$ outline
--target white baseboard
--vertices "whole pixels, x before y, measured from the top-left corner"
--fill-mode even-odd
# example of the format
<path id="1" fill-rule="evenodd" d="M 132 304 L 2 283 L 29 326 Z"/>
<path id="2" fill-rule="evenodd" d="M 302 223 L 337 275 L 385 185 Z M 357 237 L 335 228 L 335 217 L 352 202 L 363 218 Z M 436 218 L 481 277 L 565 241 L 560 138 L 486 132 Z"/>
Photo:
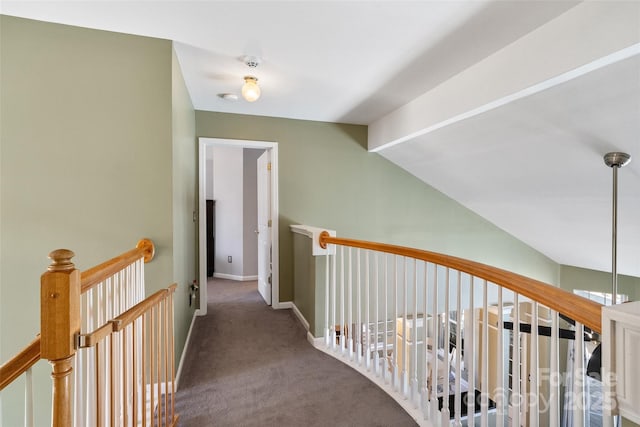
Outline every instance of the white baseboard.
<path id="1" fill-rule="evenodd" d="M 313 346 L 317 348 L 320 346 L 324 346 L 325 345 L 325 341 L 323 337 L 316 338 L 309 330 L 307 333 L 307 339 L 309 343 Z"/>
<path id="2" fill-rule="evenodd" d="M 176 387 L 176 391 L 179 387 L 179 385 L 182 371 L 186 353 L 190 344 L 191 337 L 193 328 L 197 314 L 197 310 L 193 315 L 192 320 L 188 332 L 183 349 L 180 359 L 175 379 Z"/>
<path id="3" fill-rule="evenodd" d="M 216 278 L 226 279 L 238 281 L 253 281 L 258 280 L 258 276 L 256 275 L 248 276 L 244 276 L 234 275 L 222 273 L 214 273 L 213 277 Z"/>
<path id="4" fill-rule="evenodd" d="M 306 331 L 309 331 L 310 327 L 309 323 L 304 316 L 297 307 L 294 302 L 290 301 L 285 301 L 287 302 L 281 302 L 279 303 L 277 308 L 280 309 L 292 309 L 293 312 L 304 327 Z"/>
<path id="5" fill-rule="evenodd" d="M 310 327 L 310 324 L 299 310 L 295 304 L 296 303 L 292 303 L 292 308 L 293 312 L 305 328 L 306 331 L 309 331 Z"/>
<path id="6" fill-rule="evenodd" d="M 291 301 L 286 301 L 284 302 L 278 302 L 277 305 L 272 304 L 272 307 L 275 309 L 293 309 L 293 302 Z"/>

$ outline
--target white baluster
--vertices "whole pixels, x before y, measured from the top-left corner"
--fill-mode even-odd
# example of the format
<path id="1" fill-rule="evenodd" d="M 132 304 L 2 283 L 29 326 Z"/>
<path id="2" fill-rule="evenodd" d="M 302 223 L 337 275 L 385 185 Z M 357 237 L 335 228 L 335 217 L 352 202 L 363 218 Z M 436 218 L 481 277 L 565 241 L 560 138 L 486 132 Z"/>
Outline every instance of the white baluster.
<path id="1" fill-rule="evenodd" d="M 373 251 L 374 263 L 374 272 L 373 289 L 375 293 L 374 300 L 374 305 L 375 309 L 374 313 L 375 329 L 375 343 L 374 347 L 375 351 L 374 356 L 374 372 L 376 376 L 380 376 L 379 341 L 379 276 L 378 253 Z"/>
<path id="2" fill-rule="evenodd" d="M 430 339 L 425 341 L 427 355 L 426 360 L 431 362 L 428 370 L 430 381 L 430 391 L 429 412 L 432 419 L 437 420 L 438 404 L 437 394 L 438 360 L 438 356 L 437 352 L 438 346 L 438 338 L 437 334 L 438 324 L 437 304 L 438 296 L 438 266 L 433 264 L 432 293 L 432 304 L 430 316 L 431 316 Z M 426 317 L 424 328 L 429 329 Z M 429 341 L 432 347 L 429 350 Z"/>
<path id="3" fill-rule="evenodd" d="M 520 414 L 522 407 L 523 398 L 520 377 L 520 371 L 521 367 L 520 360 L 520 321 L 519 298 L 518 294 L 514 292 L 514 305 L 512 343 L 512 384 L 511 390 L 512 390 L 510 411 L 512 415 L 512 425 L 517 427 L 521 425 L 520 418 Z"/>
<path id="4" fill-rule="evenodd" d="M 487 281 L 483 280 L 482 284 L 483 294 L 483 307 L 482 311 L 483 315 L 482 322 L 482 355 L 481 378 L 481 427 L 488 427 L 488 379 L 489 381 L 488 374 L 489 367 L 488 360 L 489 349 L 488 342 L 488 296 Z"/>
<path id="5" fill-rule="evenodd" d="M 559 427 L 560 423 L 559 408 L 561 375 L 559 369 L 559 336 L 558 313 L 552 310 L 551 314 L 550 360 L 549 395 L 549 427 Z"/>
<path id="6" fill-rule="evenodd" d="M 111 380 L 113 374 L 116 370 L 116 365 L 113 356 L 116 343 L 112 334 L 109 339 L 109 350 L 105 349 L 107 353 L 105 360 L 105 369 L 106 367 L 105 377 L 109 379 L 106 382 L 109 392 L 106 396 L 110 406 L 115 405 L 115 386 L 114 381 Z M 107 309 L 104 322 L 115 317 L 117 299 L 117 295 L 115 287 L 116 285 L 114 278 L 110 278 L 108 281 L 108 289 L 109 293 L 107 295 Z M 107 411 L 105 409 L 105 413 L 107 416 L 107 424 L 116 423 L 116 421 L 111 410 Z"/>
<path id="7" fill-rule="evenodd" d="M 505 427 L 505 407 L 507 400 L 506 390 L 504 384 L 504 344 L 503 295 L 503 290 L 501 286 L 497 286 L 498 299 L 498 303 L 497 307 L 498 315 L 497 332 L 496 330 L 497 342 L 497 388 L 493 392 L 496 399 L 496 427 Z"/>
<path id="8" fill-rule="evenodd" d="M 114 351 L 112 354 L 112 378 L 114 379 L 113 384 L 114 418 L 116 424 L 121 424 L 120 411 L 121 413 L 121 391 L 120 373 L 122 368 L 120 355 L 121 353 L 121 342 L 120 333 L 116 334 L 112 334 L 112 343 Z M 120 275 L 118 274 L 113 276 L 114 282 L 113 291 L 114 289 L 114 302 L 113 306 L 114 310 L 109 319 L 111 319 L 119 315 L 122 309 L 123 297 Z"/>
<path id="9" fill-rule="evenodd" d="M 462 317 L 461 294 L 461 272 L 458 270 L 456 287 L 457 291 L 456 298 L 456 357 L 454 393 L 455 398 L 454 401 L 454 418 L 456 426 L 461 426 L 461 409 L 462 405 L 461 398 L 461 385 L 462 339 L 461 335 Z"/>
<path id="10" fill-rule="evenodd" d="M 143 370 L 145 366 L 143 355 L 144 342 L 143 341 L 143 319 L 141 316 L 135 324 L 138 329 L 136 345 L 137 344 L 139 357 L 138 358 L 138 379 L 137 377 L 139 394 L 137 419 L 142 419 L 142 415 L 144 412 L 144 407 L 146 404 L 143 393 L 140 392 L 146 387 L 143 377 Z M 138 283 L 138 300 L 141 301 L 145 298 L 144 277 L 144 261 L 140 259 L 137 264 L 136 273 L 137 278 L 135 283 Z M 326 274 L 329 274 L 328 269 Z"/>
<path id="11" fill-rule="evenodd" d="M 329 250 L 327 250 L 327 254 L 325 256 L 325 329 L 324 333 L 325 341 L 325 345 L 327 348 L 330 346 L 331 338 L 330 315 L 330 259 Z"/>
<path id="12" fill-rule="evenodd" d="M 388 302 L 389 297 L 388 292 L 388 261 L 386 253 L 384 255 L 383 253 L 384 267 L 384 334 L 383 368 L 383 375 L 384 383 L 388 385 L 389 379 L 389 374 L 388 351 L 388 325 L 389 321 Z"/>
<path id="13" fill-rule="evenodd" d="M 340 246 L 340 257 L 340 326 L 340 351 L 344 357 L 345 351 L 346 339 L 345 314 L 345 285 L 344 281 L 345 277 L 344 264 L 345 266 L 344 253 L 344 246 Z"/>
<path id="14" fill-rule="evenodd" d="M 25 427 L 33 427 L 34 423 L 33 402 L 33 387 L 32 368 L 28 368 L 25 372 L 25 402 L 24 423 Z"/>
<path id="15" fill-rule="evenodd" d="M 412 376 L 411 399 L 417 407 L 418 401 L 418 363 L 422 364 L 422 361 L 418 359 L 418 295 L 417 291 L 418 287 L 418 261 L 414 259 L 414 264 L 413 297 L 414 302 L 413 309 L 413 323 L 412 334 L 413 350 L 412 365 L 413 369 Z M 423 313 L 423 322 L 427 321 Z"/>
<path id="16" fill-rule="evenodd" d="M 530 396 L 527 396 L 527 405 L 533 404 L 533 407 L 529 407 L 529 426 L 539 426 L 539 420 L 540 403 L 539 396 L 539 352 L 538 337 L 539 333 L 538 328 L 538 303 L 532 300 L 531 327 L 530 366 L 529 376 L 530 382 L 529 386 L 530 390 Z"/>
<path id="17" fill-rule="evenodd" d="M 74 426 L 81 426 L 85 425 L 84 416 L 86 409 L 85 405 L 82 404 L 84 401 L 85 388 L 87 384 L 85 377 L 86 362 L 83 360 L 86 353 L 86 349 L 79 349 L 76 353 L 72 374 L 74 378 L 74 389 L 73 422 Z M 87 308 L 88 304 L 87 300 L 88 296 L 86 291 L 80 298 L 80 313 L 81 333 L 86 333 L 87 331 L 86 325 L 88 316 Z"/>
<path id="18" fill-rule="evenodd" d="M 573 405 L 573 427 L 582 427 L 585 425 L 584 420 L 585 398 L 584 387 L 584 326 L 580 323 L 576 321 L 575 328 L 574 353 L 573 393 L 573 397 L 572 401 Z"/>
<path id="19" fill-rule="evenodd" d="M 336 293 L 337 273 L 336 274 L 337 266 L 336 268 L 338 251 L 336 247 L 335 253 L 332 257 L 332 273 L 331 294 L 332 302 L 331 300 L 332 319 L 331 328 L 332 332 L 331 337 L 331 346 L 335 352 L 336 348 L 337 334 L 336 327 L 337 295 Z"/>
<path id="20" fill-rule="evenodd" d="M 468 376 L 467 409 L 467 426 L 475 426 L 475 420 L 474 416 L 475 412 L 475 363 L 477 355 L 475 349 L 475 310 L 474 306 L 475 282 L 474 277 L 470 275 L 469 309 L 468 311 L 469 315 L 468 322 L 464 322 L 471 327 L 469 331 L 465 330 L 465 343 L 466 347 L 465 356 L 465 365 L 467 368 Z"/>
<path id="21" fill-rule="evenodd" d="M 425 262 L 424 265 L 423 280 L 424 284 L 423 299 L 423 338 L 422 336 L 424 351 L 424 355 L 423 360 L 424 366 L 422 378 L 421 377 L 422 383 L 421 397 L 422 399 L 421 406 L 425 419 L 429 418 L 431 409 L 430 404 L 430 391 L 428 379 L 429 375 L 429 370 L 427 365 L 428 351 L 427 347 L 429 330 L 428 325 L 428 308 L 429 282 L 428 277 L 429 263 Z"/>
<path id="22" fill-rule="evenodd" d="M 449 423 L 450 417 L 449 399 L 450 391 L 450 378 L 449 374 L 451 370 L 450 359 L 450 304 L 450 269 L 446 267 L 444 297 L 444 317 L 445 324 L 444 329 L 444 347 L 445 379 L 444 384 L 442 416 L 443 424 Z"/>
<path id="23" fill-rule="evenodd" d="M 365 363 L 367 370 L 369 370 L 371 366 L 371 353 L 372 349 L 371 336 L 370 308 L 370 283 L 369 276 L 370 278 L 369 261 L 369 251 L 365 251 L 365 303 L 366 321 L 367 341 L 367 345 Z"/>
<path id="24" fill-rule="evenodd" d="M 86 354 L 85 362 L 85 372 L 86 384 L 84 397 L 87 403 L 86 426 L 97 425 L 98 421 L 97 416 L 97 395 L 96 395 L 98 368 L 96 364 L 96 360 L 98 353 L 98 347 L 93 347 L 85 350 Z M 87 308 L 88 312 L 86 318 L 86 332 L 91 332 L 94 328 L 95 322 L 97 315 L 94 303 L 98 293 L 91 289 L 86 292 L 87 298 Z"/>
<path id="25" fill-rule="evenodd" d="M 397 261 L 398 263 L 397 255 L 393 255 L 393 267 L 394 285 L 393 308 L 394 312 L 393 321 L 394 334 L 393 339 L 393 365 L 392 380 L 393 388 L 396 392 L 398 390 L 399 382 L 398 362 L 397 357 L 398 349 L 397 345 L 398 335 L 397 325 L 398 311 L 398 276 Z"/>
<path id="26" fill-rule="evenodd" d="M 408 268 L 407 264 L 408 260 L 404 256 L 404 268 L 403 272 L 404 274 L 402 286 L 404 303 L 403 306 L 403 333 L 402 340 L 403 350 L 402 352 L 403 356 L 402 379 L 402 388 L 404 396 L 408 396 L 409 379 L 408 364 L 409 361 L 407 353 L 408 337 L 407 318 L 408 304 L 407 288 L 408 288 L 407 282 Z"/>
<path id="27" fill-rule="evenodd" d="M 353 248 L 349 247 L 348 252 L 348 311 L 347 309 L 348 317 L 348 327 L 344 329 L 346 333 L 348 331 L 348 341 L 349 352 L 348 352 L 350 360 L 353 360 L 354 354 L 354 343 L 353 338 L 356 333 L 355 327 L 355 323 L 353 321 L 353 283 L 352 279 L 353 275 L 352 250 Z"/>
<path id="28" fill-rule="evenodd" d="M 101 393 L 102 398 L 97 404 L 102 406 L 102 411 L 101 413 L 103 421 L 102 425 L 109 425 L 111 386 L 109 379 L 109 370 L 111 366 L 111 361 L 109 355 L 109 349 L 111 345 L 111 338 L 104 339 L 105 345 L 101 346 L 100 363 L 98 366 L 101 383 L 103 385 L 102 389 L 95 391 Z M 112 302 L 111 283 L 111 279 L 109 278 L 99 285 L 99 295 L 97 303 L 97 307 L 99 314 L 96 326 L 104 324 L 111 313 Z"/>
<path id="29" fill-rule="evenodd" d="M 365 346 L 368 341 L 368 338 L 366 334 L 368 327 L 363 329 L 362 309 L 362 305 L 361 290 L 362 286 L 361 279 L 361 252 L 358 248 L 356 262 L 357 275 L 356 279 L 357 299 L 357 314 L 358 336 L 359 334 L 357 353 L 357 359 L 360 366 L 363 362 L 363 357 L 362 357 Z"/>

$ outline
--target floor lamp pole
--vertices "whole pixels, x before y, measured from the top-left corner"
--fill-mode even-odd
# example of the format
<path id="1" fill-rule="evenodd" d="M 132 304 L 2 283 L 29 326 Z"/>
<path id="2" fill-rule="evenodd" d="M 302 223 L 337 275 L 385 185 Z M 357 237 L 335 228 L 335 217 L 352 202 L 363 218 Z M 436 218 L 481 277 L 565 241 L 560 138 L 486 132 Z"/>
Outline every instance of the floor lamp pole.
<path id="1" fill-rule="evenodd" d="M 630 154 L 619 152 L 609 152 L 604 157 L 604 161 L 606 165 L 612 168 L 613 172 L 612 210 L 612 306 L 617 303 L 618 286 L 617 279 L 617 210 L 618 188 L 618 169 L 624 166 L 630 162 L 631 158 Z"/>

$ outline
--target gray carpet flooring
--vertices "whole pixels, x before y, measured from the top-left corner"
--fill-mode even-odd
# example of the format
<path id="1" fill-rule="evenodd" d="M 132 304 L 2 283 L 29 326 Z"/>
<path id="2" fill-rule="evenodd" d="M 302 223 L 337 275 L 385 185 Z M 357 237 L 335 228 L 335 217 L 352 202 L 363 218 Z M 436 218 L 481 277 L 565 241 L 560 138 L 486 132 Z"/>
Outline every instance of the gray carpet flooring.
<path id="1" fill-rule="evenodd" d="M 274 310 L 266 305 L 258 294 L 256 282 L 240 282 L 216 279 L 208 282 L 208 315 L 197 318 L 194 324 L 190 345 L 186 354 L 175 407 L 180 416 L 180 426 L 416 426 L 415 422 L 393 399 L 364 377 L 339 361 L 313 348 L 306 339 L 306 332 L 291 310 Z"/>

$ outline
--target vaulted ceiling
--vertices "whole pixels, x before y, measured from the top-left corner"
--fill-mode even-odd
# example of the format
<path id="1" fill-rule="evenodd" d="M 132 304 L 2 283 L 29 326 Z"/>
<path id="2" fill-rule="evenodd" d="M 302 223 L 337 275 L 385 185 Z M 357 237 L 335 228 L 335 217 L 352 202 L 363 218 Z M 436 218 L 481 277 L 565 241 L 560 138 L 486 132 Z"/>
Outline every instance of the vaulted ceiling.
<path id="1" fill-rule="evenodd" d="M 354 1 L 75 1 L 2 1 L 0 13 L 46 21 L 175 40 L 175 48 L 195 109 L 369 125 L 369 149 L 397 164 L 559 263 L 607 271 L 611 269 L 611 171 L 601 159 L 608 151 L 625 151 L 639 158 L 619 171 L 619 272 L 640 277 L 640 2 L 634 1 Z M 218 93 L 239 93 L 245 74 L 257 75 L 263 96 L 256 103 L 223 100 Z M 262 58 L 259 68 L 251 71 L 241 60 L 246 54 Z"/>

